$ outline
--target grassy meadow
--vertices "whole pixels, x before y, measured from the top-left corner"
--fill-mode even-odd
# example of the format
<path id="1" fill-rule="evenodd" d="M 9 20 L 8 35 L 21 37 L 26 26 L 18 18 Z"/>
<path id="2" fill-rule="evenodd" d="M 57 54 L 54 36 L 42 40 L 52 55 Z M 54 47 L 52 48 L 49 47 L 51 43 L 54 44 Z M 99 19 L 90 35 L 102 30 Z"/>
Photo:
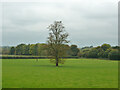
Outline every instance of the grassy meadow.
<path id="1" fill-rule="evenodd" d="M 59 65 L 59 67 L 56 67 L 55 64 L 49 63 L 51 62 L 47 59 L 39 59 L 39 61 L 36 61 L 36 59 L 2 59 L 2 70 L 3 68 L 2 75 L 2 87 L 5 88 L 117 88 L 118 86 L 118 61 L 103 60 L 93 59 L 67 59 L 64 65 Z"/>

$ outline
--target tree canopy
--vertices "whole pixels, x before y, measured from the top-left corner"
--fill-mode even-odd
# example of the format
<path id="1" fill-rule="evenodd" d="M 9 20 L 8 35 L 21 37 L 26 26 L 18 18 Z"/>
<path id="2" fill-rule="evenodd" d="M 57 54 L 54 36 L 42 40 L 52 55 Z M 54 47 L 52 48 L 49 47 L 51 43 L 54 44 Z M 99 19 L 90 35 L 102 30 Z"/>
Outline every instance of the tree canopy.
<path id="1" fill-rule="evenodd" d="M 49 49 L 48 47 L 48 51 L 51 56 L 52 56 L 51 61 L 57 64 L 55 65 L 58 66 L 58 63 L 64 63 L 62 58 L 66 55 L 66 50 L 64 46 L 64 44 L 68 43 L 69 41 L 67 39 L 68 35 L 69 34 L 65 32 L 65 28 L 63 24 L 62 25 L 62 21 L 55 21 L 53 25 L 52 23 L 48 28 L 50 32 L 49 35 L 47 42 L 48 44 Z"/>

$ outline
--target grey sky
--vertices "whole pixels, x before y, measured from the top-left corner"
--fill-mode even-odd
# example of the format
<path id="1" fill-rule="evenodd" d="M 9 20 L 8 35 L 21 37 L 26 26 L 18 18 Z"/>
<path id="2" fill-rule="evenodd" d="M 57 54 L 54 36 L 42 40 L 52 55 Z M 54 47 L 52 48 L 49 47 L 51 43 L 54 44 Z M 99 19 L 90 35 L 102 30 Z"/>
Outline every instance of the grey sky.
<path id="1" fill-rule="evenodd" d="M 118 43 L 118 27 L 117 23 L 118 15 L 117 10 L 118 12 L 117 0 L 66 0 L 56 0 L 58 1 L 52 0 L 50 3 L 50 0 L 39 0 L 42 1 L 38 3 L 34 2 L 26 2 L 18 3 L 14 2 L 10 3 L 3 3 L 3 9 L 2 7 L 3 16 L 3 20 L 2 41 L 3 39 L 2 45 L 6 46 L 7 45 L 11 46 L 12 45 L 17 45 L 21 43 L 26 43 L 24 44 L 33 43 L 45 43 L 47 39 L 48 33 L 47 26 L 48 26 L 55 21 L 61 20 L 65 26 L 66 30 L 69 34 L 69 40 L 72 42 L 69 44 L 76 44 L 80 47 L 85 46 L 89 46 L 94 45 L 92 46 L 100 45 L 104 43 L 108 43 L 112 45 L 117 45 Z"/>

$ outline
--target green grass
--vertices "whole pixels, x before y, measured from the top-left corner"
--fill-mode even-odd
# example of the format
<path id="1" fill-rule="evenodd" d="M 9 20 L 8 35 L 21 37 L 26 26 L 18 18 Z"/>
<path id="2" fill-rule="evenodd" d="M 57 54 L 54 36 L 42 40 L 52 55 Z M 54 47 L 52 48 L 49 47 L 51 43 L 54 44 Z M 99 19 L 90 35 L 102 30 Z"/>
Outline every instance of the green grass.
<path id="1" fill-rule="evenodd" d="M 48 59 L 39 59 L 39 61 L 37 63 L 35 59 L 3 59 L 2 61 L 3 65 L 2 82 L 2 87 L 5 88 L 117 88 L 118 86 L 118 61 L 103 60 L 91 59 L 72 59 L 66 60 L 65 64 L 61 65 L 58 67 L 56 67 L 53 63 L 52 65 Z"/>

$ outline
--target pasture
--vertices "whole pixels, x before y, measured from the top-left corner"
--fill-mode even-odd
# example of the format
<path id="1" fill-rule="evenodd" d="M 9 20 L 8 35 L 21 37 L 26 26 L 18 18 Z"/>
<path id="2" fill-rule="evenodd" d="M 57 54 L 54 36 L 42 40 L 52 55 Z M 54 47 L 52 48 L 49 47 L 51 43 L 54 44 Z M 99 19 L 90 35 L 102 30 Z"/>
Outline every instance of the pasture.
<path id="1" fill-rule="evenodd" d="M 64 65 L 59 65 L 59 67 L 56 67 L 55 64 L 49 63 L 51 62 L 47 59 L 39 59 L 39 61 L 36 61 L 36 59 L 2 59 L 2 87 L 5 88 L 117 88 L 118 86 L 118 61 L 103 60 L 93 59 L 67 59 Z"/>

